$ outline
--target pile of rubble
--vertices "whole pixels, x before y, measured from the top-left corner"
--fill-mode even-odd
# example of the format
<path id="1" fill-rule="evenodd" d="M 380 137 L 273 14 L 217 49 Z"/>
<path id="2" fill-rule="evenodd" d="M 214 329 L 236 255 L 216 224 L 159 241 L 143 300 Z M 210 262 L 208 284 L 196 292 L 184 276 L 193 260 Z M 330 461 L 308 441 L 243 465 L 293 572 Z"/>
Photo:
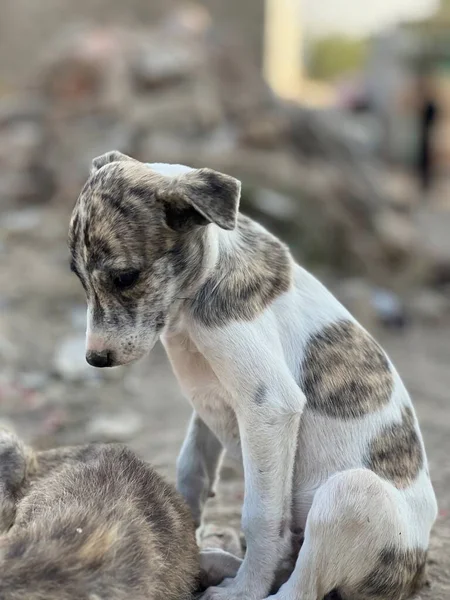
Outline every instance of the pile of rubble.
<path id="1" fill-rule="evenodd" d="M 171 15 L 152 30 L 132 31 L 122 28 L 82 28 L 64 32 L 63 38 L 50 45 L 33 81 L 0 108 L 0 202 L 20 206 L 52 201 L 73 203 L 85 179 L 92 157 L 114 148 L 145 161 L 174 162 L 215 168 L 239 177 L 244 182 L 243 209 L 261 220 L 293 246 L 301 260 L 312 266 L 326 265 L 345 274 L 363 274 L 379 284 L 392 280 L 392 273 L 407 273 L 416 262 L 414 231 L 408 214 L 400 211 L 384 188 L 385 174 L 362 149 L 334 127 L 337 120 L 307 109 L 283 103 L 269 91 L 258 71 L 248 61 L 237 43 L 221 39 L 203 9 L 193 6 Z"/>

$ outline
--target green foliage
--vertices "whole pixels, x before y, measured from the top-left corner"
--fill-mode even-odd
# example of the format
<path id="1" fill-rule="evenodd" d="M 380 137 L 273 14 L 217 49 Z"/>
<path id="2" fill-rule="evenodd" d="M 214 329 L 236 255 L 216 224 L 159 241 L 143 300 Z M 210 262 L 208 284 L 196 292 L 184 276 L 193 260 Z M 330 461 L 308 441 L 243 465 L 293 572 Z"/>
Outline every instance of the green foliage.
<path id="1" fill-rule="evenodd" d="M 366 58 L 367 48 L 367 40 L 356 39 L 338 35 L 334 35 L 316 40 L 311 43 L 309 52 L 310 56 L 308 68 L 309 75 L 314 79 L 325 80 L 329 80 L 362 67 Z"/>

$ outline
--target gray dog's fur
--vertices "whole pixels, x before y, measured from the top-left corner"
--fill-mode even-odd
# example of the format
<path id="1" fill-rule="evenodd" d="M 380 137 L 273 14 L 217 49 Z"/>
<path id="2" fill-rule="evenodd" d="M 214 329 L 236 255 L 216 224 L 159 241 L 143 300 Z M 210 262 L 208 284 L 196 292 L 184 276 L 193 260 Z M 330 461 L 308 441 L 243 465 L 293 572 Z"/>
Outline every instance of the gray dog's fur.
<path id="1" fill-rule="evenodd" d="M 12 433 L 0 430 L 0 600 L 174 600 L 188 600 L 198 584 L 200 568 L 194 526 L 189 511 L 175 489 L 169 485 L 148 465 L 123 446 L 112 444 L 94 444 L 35 453 L 28 448 Z"/>

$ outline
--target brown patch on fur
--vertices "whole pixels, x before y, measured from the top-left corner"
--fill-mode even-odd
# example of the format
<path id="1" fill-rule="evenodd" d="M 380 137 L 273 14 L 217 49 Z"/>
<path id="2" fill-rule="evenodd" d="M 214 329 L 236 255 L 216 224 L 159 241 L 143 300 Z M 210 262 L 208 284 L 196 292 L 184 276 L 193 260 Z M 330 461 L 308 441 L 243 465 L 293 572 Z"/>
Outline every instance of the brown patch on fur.
<path id="1" fill-rule="evenodd" d="M 426 551 L 421 549 L 403 550 L 392 548 L 387 548 L 381 552 L 378 563 L 360 585 L 357 591 L 361 600 L 406 600 L 420 591 L 426 583 Z"/>
<path id="2" fill-rule="evenodd" d="M 0 597 L 15 600 L 81 600 L 96 598 L 100 600 L 178 600 L 189 597 L 195 589 L 199 572 L 198 552 L 192 519 L 188 510 L 178 493 L 153 470 L 129 450 L 119 445 L 91 445 L 74 448 L 66 448 L 40 453 L 35 457 L 19 443 L 0 443 L 0 450 L 18 454 L 20 459 L 34 462 L 34 468 L 22 482 L 21 498 L 17 500 L 17 514 L 13 527 L 2 538 Z M 9 488 L 9 481 L 5 477 L 0 483 L 0 501 L 4 490 Z M 3 457 L 0 451 L 0 465 Z"/>
<path id="3" fill-rule="evenodd" d="M 292 281 L 292 269 L 289 251 L 278 239 L 260 228 L 248 218 L 240 215 L 238 222 L 236 243 L 230 253 L 225 247 L 220 250 L 218 264 L 213 272 L 201 287 L 191 303 L 194 316 L 206 326 L 219 326 L 232 321 L 244 320 L 249 321 L 253 320 L 279 296 L 290 289 Z"/>
<path id="4" fill-rule="evenodd" d="M 116 522 L 111 528 L 100 527 L 94 531 L 86 540 L 78 553 L 78 558 L 82 561 L 88 564 L 93 564 L 101 560 L 108 552 L 112 550 L 114 546 L 119 540 L 119 526 Z"/>
<path id="5" fill-rule="evenodd" d="M 336 418 L 345 419 L 357 418 L 380 409 L 390 401 L 393 387 L 393 378 L 389 363 L 383 351 L 370 335 L 358 325 L 349 320 L 342 320 L 325 327 L 322 331 L 312 336 L 306 348 L 302 369 L 301 386 L 306 396 L 308 408 L 321 414 Z"/>
<path id="6" fill-rule="evenodd" d="M 423 451 L 411 407 L 405 406 L 402 411 L 402 419 L 400 423 L 395 423 L 385 427 L 381 433 L 370 442 L 369 455 L 366 466 L 381 477 L 391 482 L 399 489 L 404 489 L 414 482 L 424 463 Z"/>

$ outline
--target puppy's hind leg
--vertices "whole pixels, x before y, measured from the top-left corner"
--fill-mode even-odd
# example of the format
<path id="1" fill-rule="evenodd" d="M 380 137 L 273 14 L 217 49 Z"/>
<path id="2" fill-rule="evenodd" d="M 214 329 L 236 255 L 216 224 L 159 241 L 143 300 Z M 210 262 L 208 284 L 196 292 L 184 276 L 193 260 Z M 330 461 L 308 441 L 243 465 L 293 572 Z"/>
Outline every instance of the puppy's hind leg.
<path id="1" fill-rule="evenodd" d="M 31 450 L 27 448 L 15 434 L 5 429 L 0 429 L 0 533 L 7 531 L 14 523 L 16 512 L 16 506 L 22 495 L 27 482 L 27 478 L 30 467 L 34 460 L 34 456 Z"/>
<path id="2" fill-rule="evenodd" d="M 307 518 L 304 543 L 300 551 L 294 571 L 289 579 L 272 598 L 278 600 L 321 600 L 332 592 L 339 592 L 339 597 L 354 600 L 403 600 L 409 597 L 424 570 L 426 554 L 424 549 L 403 547 L 402 540 L 406 537 L 397 501 L 397 492 L 370 470 L 354 469 L 334 475 L 318 489 Z"/>

